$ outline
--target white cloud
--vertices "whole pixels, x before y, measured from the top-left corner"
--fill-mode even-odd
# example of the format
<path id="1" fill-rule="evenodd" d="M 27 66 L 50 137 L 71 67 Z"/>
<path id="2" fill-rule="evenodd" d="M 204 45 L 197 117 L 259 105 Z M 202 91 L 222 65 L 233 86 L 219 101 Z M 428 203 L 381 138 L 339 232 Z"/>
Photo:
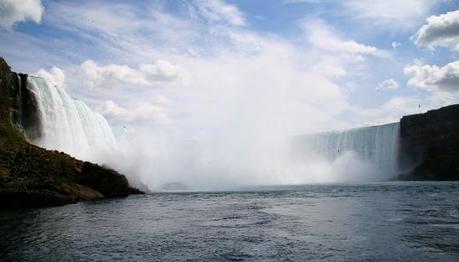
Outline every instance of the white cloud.
<path id="1" fill-rule="evenodd" d="M 235 26 L 241 26 L 245 25 L 245 17 L 243 13 L 235 6 L 227 3 L 221 0 L 214 0 L 210 1 L 204 0 L 197 0 L 196 5 L 199 10 L 201 15 L 205 18 L 211 22 L 216 22 L 229 24 Z"/>
<path id="2" fill-rule="evenodd" d="M 382 27 L 380 28 L 391 29 L 406 29 L 416 25 L 419 20 L 425 18 L 436 4 L 437 4 L 446 0 L 387 0 L 383 1 L 367 0 L 282 0 L 282 4 L 300 4 L 304 3 L 309 4 L 313 4 L 326 3 L 331 4 L 339 10 L 340 14 L 343 14 L 353 19 L 357 19 L 364 20 L 371 23 L 372 27 L 383 25 L 387 27 Z"/>
<path id="3" fill-rule="evenodd" d="M 398 89 L 399 85 L 398 82 L 393 79 L 388 79 L 386 80 L 385 80 L 379 84 L 378 85 L 376 88 L 376 90 L 393 90 Z"/>
<path id="4" fill-rule="evenodd" d="M 141 9 L 127 3 L 107 4 L 102 1 L 63 1 L 58 2 L 49 2 L 47 6 L 47 15 L 45 19 L 45 23 L 74 35 L 91 43 L 91 49 L 103 50 L 102 54 L 109 54 L 109 59 L 104 62 L 128 63 L 139 64 L 154 60 L 164 53 L 170 53 L 172 49 L 176 52 L 186 52 L 196 46 L 191 44 L 196 40 L 196 32 L 199 28 L 196 21 L 183 19 L 148 5 Z M 83 58 L 94 55 L 85 48 L 81 49 L 87 45 L 79 45 L 78 54 Z M 75 45 L 74 40 L 66 38 L 66 35 L 61 35 L 57 41 L 66 41 L 65 45 Z"/>
<path id="5" fill-rule="evenodd" d="M 118 65 L 114 64 L 103 66 L 99 66 L 93 60 L 88 60 L 81 64 L 81 70 L 86 75 L 85 79 L 92 87 L 96 87 L 111 88 L 116 87 L 121 84 L 144 85 L 148 84 L 148 83 L 141 73 L 125 65 Z"/>
<path id="6" fill-rule="evenodd" d="M 442 1 L 436 0 L 387 0 L 383 1 L 365 0 L 347 0 L 342 2 L 344 6 L 350 14 L 357 18 L 370 20 L 377 24 L 391 25 L 400 28 L 412 27 L 419 19 L 424 18 L 433 7 L 436 4 Z"/>
<path id="7" fill-rule="evenodd" d="M 397 48 L 401 46 L 401 43 L 394 41 L 393 41 L 391 45 L 393 50 L 395 51 Z"/>
<path id="8" fill-rule="evenodd" d="M 327 51 L 336 52 L 355 54 L 371 55 L 375 55 L 379 54 L 379 50 L 375 47 L 366 45 L 350 40 L 343 38 L 329 26 L 325 22 L 316 20 L 305 20 L 302 24 L 302 29 L 306 32 L 308 39 L 312 45 L 316 48 L 322 49 Z"/>
<path id="9" fill-rule="evenodd" d="M 155 63 L 151 64 L 144 64 L 140 65 L 140 71 L 144 73 L 147 78 L 148 79 L 152 81 L 159 81 L 164 80 L 164 81 L 177 79 L 178 78 L 184 73 L 182 69 L 178 66 L 174 65 L 169 62 L 165 60 L 157 60 Z"/>
<path id="10" fill-rule="evenodd" d="M 0 26 L 6 29 L 11 29 L 15 24 L 19 22 L 23 22 L 29 20 L 38 23 L 40 22 L 43 14 L 44 9 L 42 5 L 40 0 L 0 0 Z"/>
<path id="11" fill-rule="evenodd" d="M 166 125 L 170 123 L 170 121 L 165 109 L 165 107 L 170 102 L 165 98 L 159 97 L 151 101 L 136 103 L 132 105 L 124 107 L 119 105 L 115 102 L 110 100 L 106 101 L 99 107 L 99 111 L 106 117 L 114 121 L 119 121 L 129 123 L 146 121 L 150 124 Z"/>
<path id="12" fill-rule="evenodd" d="M 156 14 L 152 14 L 151 17 L 136 17 L 136 13 L 131 6 L 127 5 L 119 4 L 104 5 L 93 1 L 87 2 L 78 3 L 74 2 L 54 2 L 49 4 L 47 8 L 49 15 L 46 17 L 46 21 L 58 27 L 69 30 L 88 31 L 95 31 L 109 34 L 117 32 L 129 33 L 129 31 L 134 31 L 150 25 L 154 22 L 154 18 Z"/>
<path id="13" fill-rule="evenodd" d="M 65 78 L 65 74 L 63 70 L 57 67 L 53 67 L 48 71 L 44 69 L 41 69 L 34 74 L 36 75 L 43 78 L 49 83 L 51 83 L 59 87 L 64 87 Z"/>
<path id="14" fill-rule="evenodd" d="M 411 78 L 408 81 L 408 86 L 425 90 L 433 92 L 436 91 L 440 91 L 455 92 L 459 91 L 459 61 L 455 61 L 448 64 L 442 67 L 439 67 L 435 65 L 422 64 L 421 62 L 417 62 L 411 65 L 407 65 L 404 69 L 405 74 Z"/>
<path id="15" fill-rule="evenodd" d="M 357 74 L 361 75 L 366 69 L 368 58 L 380 58 L 385 59 L 391 56 L 388 51 L 379 49 L 373 46 L 363 44 L 347 38 L 343 34 L 339 32 L 322 20 L 312 19 L 301 20 L 300 26 L 305 35 L 305 41 L 309 43 L 311 49 L 317 56 L 315 63 L 312 66 L 315 72 L 327 77 L 348 77 Z"/>
<path id="16" fill-rule="evenodd" d="M 338 62 L 324 60 L 315 65 L 313 69 L 320 74 L 325 76 L 336 77 L 341 77 L 346 76 L 347 72 L 343 66 Z"/>
<path id="17" fill-rule="evenodd" d="M 139 86 L 152 85 L 157 82 L 171 82 L 186 76 L 186 72 L 181 67 L 174 65 L 167 61 L 163 60 L 158 60 L 154 63 L 150 64 L 141 64 L 137 70 L 126 65 L 111 64 L 107 65 L 97 65 L 93 60 L 88 60 L 81 64 L 80 67 L 83 74 L 83 77 L 91 87 L 95 87 L 110 88 L 117 87 L 120 85 L 130 85 Z"/>
<path id="18" fill-rule="evenodd" d="M 427 23 L 420 28 L 415 37 L 415 43 L 420 46 L 425 46 L 430 48 L 434 48 L 438 46 L 449 47 L 454 49 L 459 50 L 459 10 L 450 12 L 436 16 L 431 16 L 427 18 Z"/>

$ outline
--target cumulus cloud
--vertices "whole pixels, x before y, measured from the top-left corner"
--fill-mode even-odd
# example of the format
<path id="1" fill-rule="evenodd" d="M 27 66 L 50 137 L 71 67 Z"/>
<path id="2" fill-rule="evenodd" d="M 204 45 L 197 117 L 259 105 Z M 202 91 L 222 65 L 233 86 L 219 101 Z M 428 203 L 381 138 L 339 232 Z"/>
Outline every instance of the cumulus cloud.
<path id="1" fill-rule="evenodd" d="M 183 74 L 183 70 L 178 66 L 174 65 L 169 62 L 165 60 L 157 60 L 155 63 L 151 64 L 144 64 L 140 65 L 140 71 L 144 73 L 148 79 L 153 81 L 162 80 L 173 80 L 178 78 Z"/>
<path id="2" fill-rule="evenodd" d="M 435 65 L 424 64 L 420 62 L 405 66 L 404 71 L 405 75 L 409 76 L 410 78 L 408 81 L 408 86 L 425 90 L 434 92 L 435 91 L 440 91 L 455 92 L 459 91 L 459 61 L 454 61 L 442 67 Z"/>
<path id="3" fill-rule="evenodd" d="M 6 29 L 11 29 L 16 23 L 25 21 L 29 20 L 38 23 L 40 22 L 43 14 L 44 9 L 40 0 L 0 0 L 0 26 Z"/>
<path id="4" fill-rule="evenodd" d="M 388 79 L 386 80 L 385 80 L 379 84 L 378 85 L 376 88 L 376 90 L 393 90 L 398 89 L 399 85 L 397 81 L 393 79 Z"/>
<path id="5" fill-rule="evenodd" d="M 113 88 L 122 85 L 129 85 L 140 86 L 151 85 L 157 82 L 165 81 L 168 82 L 174 81 L 186 75 L 186 72 L 181 67 L 174 65 L 167 61 L 163 60 L 158 60 L 151 64 L 141 64 L 138 69 L 125 65 L 112 64 L 106 65 L 97 65 L 93 60 L 88 60 L 81 64 L 80 68 L 84 75 L 84 79 L 92 87 Z"/>
<path id="6" fill-rule="evenodd" d="M 434 48 L 438 46 L 449 47 L 459 51 L 459 10 L 450 12 L 436 16 L 431 16 L 427 18 L 427 23 L 420 28 L 415 37 L 415 43 L 420 46 L 425 46 L 430 48 Z"/>
<path id="7" fill-rule="evenodd" d="M 59 87 L 64 87 L 65 78 L 65 74 L 63 70 L 57 67 L 53 67 L 48 71 L 44 69 L 41 69 L 34 74 L 36 75 L 43 78 L 49 83 L 53 84 Z"/>
<path id="8" fill-rule="evenodd" d="M 85 80 L 89 82 L 92 87 L 99 87 L 110 88 L 115 87 L 121 84 L 144 85 L 148 84 L 144 77 L 137 71 L 126 65 L 119 65 L 113 64 L 102 66 L 97 65 L 94 61 L 88 60 L 81 64 L 80 68 L 85 75 L 86 76 Z"/>

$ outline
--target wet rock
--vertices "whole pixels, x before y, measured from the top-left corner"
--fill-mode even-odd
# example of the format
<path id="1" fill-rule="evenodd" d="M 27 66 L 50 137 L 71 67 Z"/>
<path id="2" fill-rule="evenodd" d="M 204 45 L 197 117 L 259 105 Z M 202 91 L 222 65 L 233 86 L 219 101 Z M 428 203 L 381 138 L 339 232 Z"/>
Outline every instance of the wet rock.
<path id="1" fill-rule="evenodd" d="M 129 195 L 130 191 L 128 181 L 125 176 L 122 175 L 113 170 L 111 170 L 89 162 L 84 162 L 83 167 L 78 179 L 78 183 L 85 186 L 92 188 L 100 192 L 106 197 L 123 197 Z"/>

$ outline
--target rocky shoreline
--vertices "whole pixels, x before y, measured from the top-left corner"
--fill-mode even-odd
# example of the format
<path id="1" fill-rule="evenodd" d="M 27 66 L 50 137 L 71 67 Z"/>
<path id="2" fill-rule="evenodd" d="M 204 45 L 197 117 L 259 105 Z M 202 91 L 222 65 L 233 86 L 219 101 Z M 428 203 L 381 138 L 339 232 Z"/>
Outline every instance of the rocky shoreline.
<path id="1" fill-rule="evenodd" d="M 62 152 L 40 148 L 27 142 L 19 127 L 15 123 L 15 119 L 19 117 L 26 117 L 27 112 L 21 114 L 16 110 L 11 110 L 18 106 L 14 104 L 18 95 L 28 95 L 20 92 L 21 86 L 15 74 L 11 72 L 10 68 L 4 59 L 0 57 L 0 209 L 9 208 L 16 208 L 54 206 L 74 203 L 79 201 L 92 200 L 111 197 L 125 197 L 131 194 L 141 194 L 142 192 L 130 186 L 125 176 L 111 169 L 76 159 Z"/>

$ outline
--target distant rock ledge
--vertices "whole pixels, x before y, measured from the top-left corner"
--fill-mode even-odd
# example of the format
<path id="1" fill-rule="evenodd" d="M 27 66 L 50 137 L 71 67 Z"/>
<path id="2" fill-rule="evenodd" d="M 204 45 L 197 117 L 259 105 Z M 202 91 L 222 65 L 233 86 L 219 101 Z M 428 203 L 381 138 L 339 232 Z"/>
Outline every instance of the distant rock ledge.
<path id="1" fill-rule="evenodd" d="M 15 123 L 15 117 L 26 117 L 27 112 L 19 112 L 15 109 L 15 96 L 27 94 L 21 93 L 21 84 L 4 59 L 0 57 L 0 209 L 53 206 L 61 205 L 86 200 L 92 200 L 110 197 L 125 197 L 131 194 L 143 194 L 140 190 L 130 187 L 126 177 L 111 169 L 87 162 L 80 161 L 64 153 L 52 150 L 47 150 L 28 143 L 24 136 Z"/>
<path id="2" fill-rule="evenodd" d="M 459 180 L 459 105 L 451 105 L 435 110 L 428 111 L 427 113 L 405 116 L 400 120 L 400 142 L 399 163 L 402 173 L 399 177 L 400 180 Z"/>

